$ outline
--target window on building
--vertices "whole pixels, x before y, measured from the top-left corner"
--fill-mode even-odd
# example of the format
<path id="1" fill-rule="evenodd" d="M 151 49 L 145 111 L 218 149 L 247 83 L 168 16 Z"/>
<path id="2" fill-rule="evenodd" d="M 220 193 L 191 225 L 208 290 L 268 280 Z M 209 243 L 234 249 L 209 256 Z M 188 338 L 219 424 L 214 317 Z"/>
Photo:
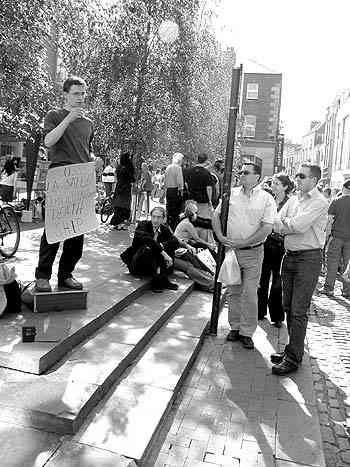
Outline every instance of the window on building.
<path id="1" fill-rule="evenodd" d="M 246 98 L 249 99 L 258 99 L 258 95 L 259 85 L 256 83 L 247 83 L 247 91 Z"/>
<path id="2" fill-rule="evenodd" d="M 256 116 L 252 115 L 246 115 L 244 119 L 244 123 L 243 136 L 249 138 L 254 138 L 255 136 L 256 120 Z"/>
<path id="3" fill-rule="evenodd" d="M 262 159 L 254 155 L 244 154 L 243 153 L 241 160 L 242 164 L 251 162 L 259 166 L 260 167 L 262 167 Z"/>

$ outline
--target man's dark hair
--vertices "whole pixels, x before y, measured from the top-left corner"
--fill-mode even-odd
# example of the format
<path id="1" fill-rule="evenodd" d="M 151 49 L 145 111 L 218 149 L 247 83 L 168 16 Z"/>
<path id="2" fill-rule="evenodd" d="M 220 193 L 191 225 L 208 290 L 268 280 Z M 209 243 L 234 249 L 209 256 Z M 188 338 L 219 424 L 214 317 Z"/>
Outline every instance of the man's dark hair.
<path id="1" fill-rule="evenodd" d="M 317 165 L 307 164 L 302 164 L 302 167 L 307 168 L 309 168 L 310 174 L 310 176 L 317 179 L 317 183 L 321 178 L 322 174 L 321 168 Z"/>
<path id="2" fill-rule="evenodd" d="M 203 163 L 207 161 L 208 159 L 208 155 L 205 153 L 200 153 L 198 156 L 198 163 Z"/>
<path id="3" fill-rule="evenodd" d="M 244 162 L 243 165 L 249 166 L 253 167 L 254 171 L 254 173 L 260 176 L 261 176 L 262 169 L 259 165 L 252 162 L 247 161 L 249 162 Z"/>
<path id="4" fill-rule="evenodd" d="M 85 80 L 77 76 L 71 76 L 66 79 L 63 84 L 63 92 L 69 92 L 71 87 L 71 86 L 75 85 L 82 86 L 86 86 L 86 84 Z"/>

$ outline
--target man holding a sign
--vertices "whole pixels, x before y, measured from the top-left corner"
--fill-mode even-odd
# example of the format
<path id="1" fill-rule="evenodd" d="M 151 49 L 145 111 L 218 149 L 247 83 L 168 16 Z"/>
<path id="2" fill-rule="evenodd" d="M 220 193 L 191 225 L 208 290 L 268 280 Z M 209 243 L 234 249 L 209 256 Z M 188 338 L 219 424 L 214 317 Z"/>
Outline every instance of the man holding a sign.
<path id="1" fill-rule="evenodd" d="M 71 276 L 82 255 L 84 238 L 83 234 L 96 228 L 97 224 L 94 207 L 95 175 L 94 165 L 91 161 L 93 130 L 92 121 L 85 116 L 84 107 L 86 92 L 86 82 L 80 77 L 70 77 L 63 83 L 63 90 L 65 101 L 63 108 L 49 111 L 45 118 L 44 125 L 45 146 L 49 148 L 48 157 L 51 162 L 47 177 L 46 188 L 46 205 L 45 228 L 41 240 L 38 265 L 35 272 L 36 282 L 36 290 L 40 292 L 51 292 L 50 280 L 52 272 L 52 267 L 61 241 L 63 241 L 63 251 L 60 259 L 58 271 L 58 286 L 70 289 L 81 290 L 83 285 Z"/>

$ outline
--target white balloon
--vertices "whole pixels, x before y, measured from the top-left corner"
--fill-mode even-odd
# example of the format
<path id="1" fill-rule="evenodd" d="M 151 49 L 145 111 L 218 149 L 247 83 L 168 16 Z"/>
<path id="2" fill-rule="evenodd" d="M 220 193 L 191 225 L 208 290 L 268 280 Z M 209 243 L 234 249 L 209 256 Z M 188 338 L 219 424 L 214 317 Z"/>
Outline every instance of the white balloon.
<path id="1" fill-rule="evenodd" d="M 179 34 L 179 29 L 178 25 L 174 22 L 170 20 L 166 20 L 161 23 L 159 27 L 158 32 L 159 35 L 161 40 L 167 43 L 171 43 L 175 41 L 178 38 Z"/>

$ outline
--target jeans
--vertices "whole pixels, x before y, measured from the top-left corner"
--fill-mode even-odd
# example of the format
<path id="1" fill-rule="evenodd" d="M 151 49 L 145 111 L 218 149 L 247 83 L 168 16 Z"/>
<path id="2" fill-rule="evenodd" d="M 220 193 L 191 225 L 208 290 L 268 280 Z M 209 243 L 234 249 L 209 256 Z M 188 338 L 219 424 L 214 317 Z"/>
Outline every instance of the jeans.
<path id="1" fill-rule="evenodd" d="M 308 320 L 308 312 L 310 307 L 312 296 L 316 286 L 321 269 L 322 261 L 322 251 L 321 250 L 312 250 L 285 255 L 282 262 L 282 278 L 283 300 L 283 307 L 286 314 L 289 337 L 289 342 L 285 349 L 285 359 L 298 366 L 302 360 L 304 352 L 304 343 Z"/>
<path id="2" fill-rule="evenodd" d="M 336 278 L 339 266 L 341 265 L 342 272 L 344 271 L 350 259 L 350 241 L 349 241 L 334 237 L 332 237 L 328 245 L 326 256 L 327 260 L 327 272 L 325 281 L 324 288 L 329 291 L 333 291 Z M 343 281 L 343 294 L 350 294 L 350 283 Z"/>
<path id="3" fill-rule="evenodd" d="M 235 250 L 237 258 L 241 270 L 242 284 L 227 287 L 228 309 L 228 318 L 230 326 L 232 330 L 239 330 L 241 336 L 245 336 L 252 337 L 257 327 L 258 319 L 257 290 L 259 283 L 263 258 L 263 246 L 246 250 Z"/>
<path id="4" fill-rule="evenodd" d="M 280 271 L 284 250 L 283 245 L 275 244 L 271 241 L 264 244 L 264 257 L 259 287 L 258 290 L 258 317 L 261 319 L 266 316 L 268 306 L 270 317 L 272 322 L 284 321 L 284 313 L 282 303 L 282 285 Z M 270 285 L 270 279 L 272 275 L 271 286 Z"/>
<path id="5" fill-rule="evenodd" d="M 71 277 L 75 267 L 82 255 L 83 249 L 84 236 L 80 235 L 66 240 L 63 243 L 63 249 L 59 263 L 58 274 L 58 282 L 61 282 L 70 277 Z M 37 278 L 50 279 L 52 274 L 52 268 L 60 243 L 48 244 L 45 231 L 44 232 L 41 239 L 38 265 L 35 272 L 35 277 Z"/>

